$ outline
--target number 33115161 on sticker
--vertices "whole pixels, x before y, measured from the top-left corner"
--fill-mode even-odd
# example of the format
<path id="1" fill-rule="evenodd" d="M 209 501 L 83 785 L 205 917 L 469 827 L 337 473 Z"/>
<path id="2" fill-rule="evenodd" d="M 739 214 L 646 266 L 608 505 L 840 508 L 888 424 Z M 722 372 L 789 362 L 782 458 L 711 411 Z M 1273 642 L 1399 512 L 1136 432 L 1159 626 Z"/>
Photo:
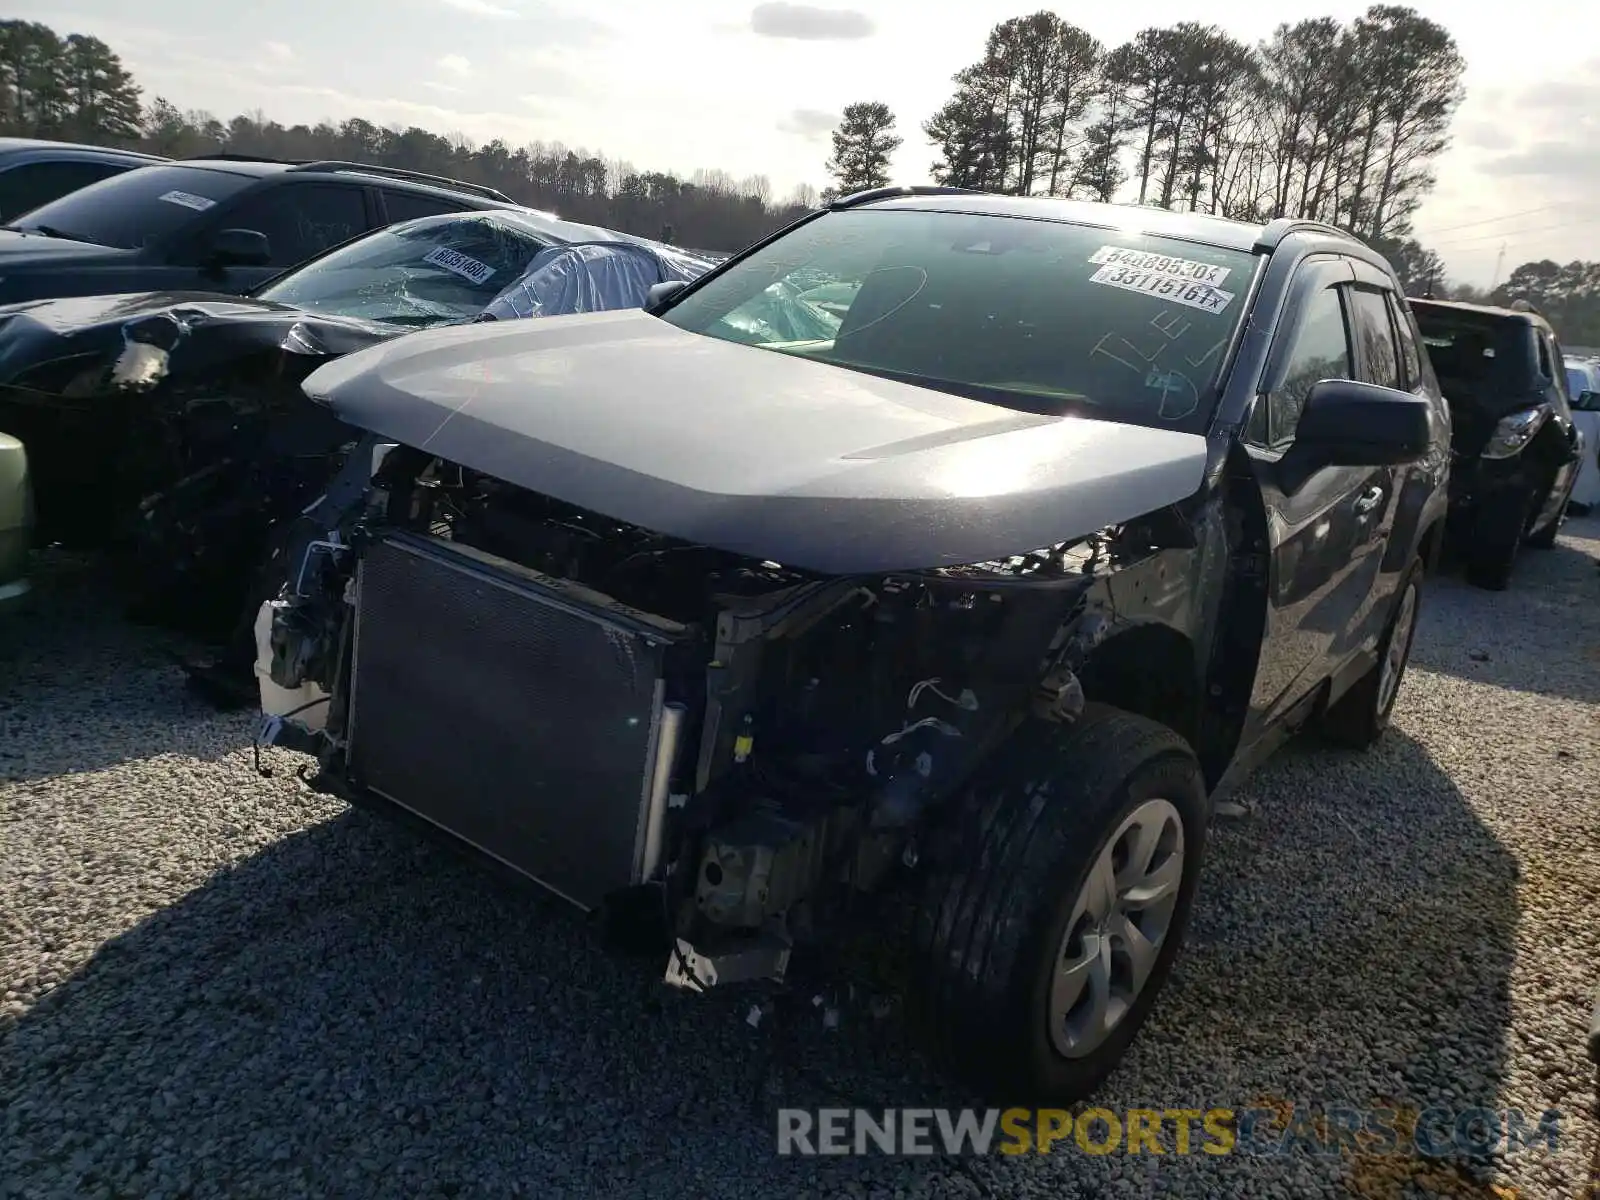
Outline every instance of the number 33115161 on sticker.
<path id="1" fill-rule="evenodd" d="M 1233 299 L 1232 293 L 1208 284 L 1191 282 L 1155 272 L 1110 264 L 1102 267 L 1091 276 L 1091 282 L 1149 295 L 1211 313 L 1221 313 Z"/>

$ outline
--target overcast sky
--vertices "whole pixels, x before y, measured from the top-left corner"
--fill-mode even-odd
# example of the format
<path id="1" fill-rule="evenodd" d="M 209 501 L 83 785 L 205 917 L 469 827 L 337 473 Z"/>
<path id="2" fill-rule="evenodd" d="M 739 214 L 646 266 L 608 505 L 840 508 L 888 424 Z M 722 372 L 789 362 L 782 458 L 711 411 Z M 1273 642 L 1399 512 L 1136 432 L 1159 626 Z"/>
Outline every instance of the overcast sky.
<path id="1" fill-rule="evenodd" d="M 12 0 L 6 14 L 98 36 L 119 52 L 147 93 L 226 118 L 259 108 L 286 124 L 354 116 L 509 142 L 559 141 L 640 166 L 686 174 L 700 167 L 768 176 L 778 196 L 804 181 L 822 187 L 829 132 L 841 107 L 858 99 L 884 100 L 898 116 L 905 143 L 895 160 L 896 183 L 926 182 L 932 155 L 919 126 L 951 93 L 950 75 L 979 56 L 986 31 L 999 20 L 1036 10 L 1031 0 L 973 0 L 934 6 L 922 0 L 825 0 L 850 7 L 720 0 L 604 0 L 586 7 L 575 0 L 282 0 L 256 6 L 191 0 Z M 1467 60 L 1467 100 L 1457 115 L 1454 146 L 1439 163 L 1439 185 L 1417 219 L 1418 234 L 1441 253 L 1458 279 L 1487 284 L 1504 243 L 1506 271 L 1529 258 L 1600 258 L 1600 149 L 1591 149 L 1600 99 L 1600 8 L 1536 0 L 1505 6 L 1418 1 L 1414 7 L 1450 28 Z M 1319 15 L 1354 18 L 1366 5 L 1282 0 L 1271 7 L 1221 0 L 1204 9 L 1174 0 L 1054 8 L 1112 46 L 1145 26 L 1198 18 L 1217 22 L 1242 39 L 1257 41 L 1279 22 Z"/>

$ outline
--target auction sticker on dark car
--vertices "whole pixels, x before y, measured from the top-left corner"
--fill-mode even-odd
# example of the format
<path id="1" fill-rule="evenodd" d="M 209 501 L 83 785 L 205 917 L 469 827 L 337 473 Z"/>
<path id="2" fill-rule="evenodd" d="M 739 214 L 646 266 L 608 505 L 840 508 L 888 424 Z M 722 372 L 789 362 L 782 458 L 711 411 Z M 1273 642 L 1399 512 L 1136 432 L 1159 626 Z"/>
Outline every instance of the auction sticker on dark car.
<path id="1" fill-rule="evenodd" d="M 217 203 L 209 198 L 178 190 L 172 190 L 160 195 L 159 200 L 191 209 L 195 211 L 206 211 Z"/>
<path id="2" fill-rule="evenodd" d="M 1174 256 L 1111 246 L 1102 246 L 1088 261 L 1098 265 L 1117 265 L 1140 271 L 1217 286 L 1224 283 L 1231 269 Z"/>
<path id="3" fill-rule="evenodd" d="M 475 284 L 481 284 L 490 278 L 495 272 L 495 268 L 460 252 L 443 247 L 437 247 L 424 256 L 424 261 L 430 264 L 439 266 L 463 277 Z"/>
<path id="4" fill-rule="evenodd" d="M 1170 275 L 1112 264 L 1103 266 L 1090 277 L 1090 282 L 1141 293 L 1215 314 L 1223 312 L 1234 297 L 1233 293 L 1202 282 L 1193 282 Z"/>

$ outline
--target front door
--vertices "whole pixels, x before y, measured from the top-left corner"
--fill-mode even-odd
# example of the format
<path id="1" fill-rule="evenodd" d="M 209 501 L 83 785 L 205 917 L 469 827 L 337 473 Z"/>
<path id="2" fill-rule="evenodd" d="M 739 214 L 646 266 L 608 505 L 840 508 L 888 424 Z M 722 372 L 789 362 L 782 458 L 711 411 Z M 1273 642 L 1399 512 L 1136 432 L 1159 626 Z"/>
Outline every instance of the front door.
<path id="1" fill-rule="evenodd" d="M 1327 466 L 1310 472 L 1289 471 L 1285 463 L 1308 391 L 1317 381 L 1333 378 L 1358 378 L 1358 343 L 1352 336 L 1352 269 L 1347 261 L 1330 255 L 1310 258 L 1297 272 L 1260 388 L 1246 441 L 1263 498 L 1268 530 L 1269 588 L 1265 635 L 1251 703 L 1252 728 L 1259 734 L 1274 725 L 1326 677 L 1360 619 L 1380 563 L 1385 515 L 1393 495 L 1390 468 Z"/>

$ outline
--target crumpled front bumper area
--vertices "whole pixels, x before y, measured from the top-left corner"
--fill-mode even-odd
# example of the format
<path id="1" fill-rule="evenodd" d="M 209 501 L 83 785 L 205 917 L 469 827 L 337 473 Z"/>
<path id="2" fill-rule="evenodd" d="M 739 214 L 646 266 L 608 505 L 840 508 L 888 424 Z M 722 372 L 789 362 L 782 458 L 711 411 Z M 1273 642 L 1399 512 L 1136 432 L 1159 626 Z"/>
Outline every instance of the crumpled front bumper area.
<path id="1" fill-rule="evenodd" d="M 401 806 L 588 910 L 614 892 L 643 881 L 658 854 L 670 759 L 676 752 L 680 710 L 666 703 L 666 673 L 671 649 L 687 635 L 680 625 L 623 608 L 605 597 L 466 547 L 402 532 L 365 547 L 358 571 L 344 782 Z"/>

